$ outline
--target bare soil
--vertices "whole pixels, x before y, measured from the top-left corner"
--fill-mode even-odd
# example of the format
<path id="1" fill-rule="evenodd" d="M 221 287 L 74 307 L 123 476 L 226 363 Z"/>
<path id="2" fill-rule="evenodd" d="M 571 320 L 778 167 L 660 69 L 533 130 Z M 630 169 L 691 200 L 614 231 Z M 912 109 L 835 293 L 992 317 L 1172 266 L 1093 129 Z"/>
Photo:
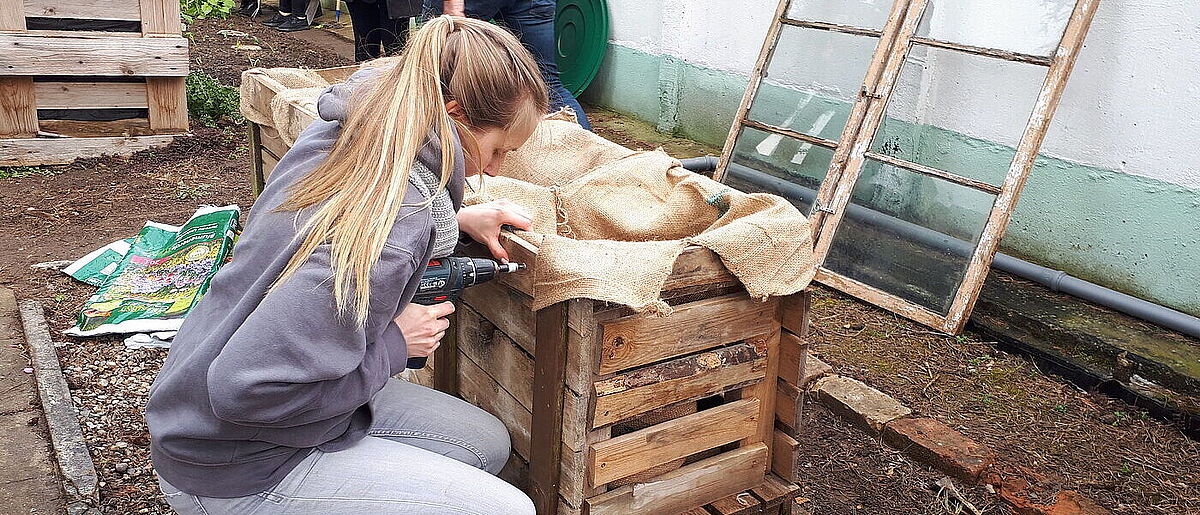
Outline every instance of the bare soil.
<path id="1" fill-rule="evenodd" d="M 815 350 L 842 374 L 859 378 L 900 399 L 920 414 L 933 416 L 998 451 L 1005 473 L 1026 478 L 1052 493 L 1060 488 L 1077 489 L 1118 513 L 1200 514 L 1200 444 L 1184 437 L 1175 427 L 1149 419 L 1127 405 L 1084 392 L 1039 372 L 1028 361 L 998 352 L 992 345 L 971 336 L 949 338 L 827 289 L 819 289 L 814 306 Z M 56 272 L 30 269 L 33 263 L 76 258 L 101 245 L 134 234 L 146 220 L 180 224 L 200 204 L 251 206 L 250 169 L 243 126 L 227 124 L 214 128 L 195 126 L 191 137 L 179 138 L 173 145 L 124 159 L 97 159 L 27 171 L 0 180 L 0 232 L 7 239 L 0 249 L 0 284 L 14 289 L 19 297 L 41 300 L 54 331 L 70 327 L 78 307 L 94 289 Z M 170 513 L 159 495 L 148 458 L 149 438 L 141 415 L 147 390 L 166 353 L 160 350 L 126 351 L 118 338 L 70 339 L 72 344 L 60 350 L 66 374 L 81 407 L 81 418 L 100 476 L 105 513 Z M 810 400 L 803 434 L 801 507 L 815 513 L 950 513 L 927 486 L 942 476 L 844 423 Z M 193 66 L 235 86 L 242 70 L 255 66 L 305 66 L 317 68 L 349 64 L 346 41 L 311 30 L 298 36 L 279 33 L 239 18 L 191 25 Z M 680 158 L 719 153 L 719 149 L 657 133 L 652 126 L 601 110 L 588 110 L 599 134 L 636 149 L 660 147 Z M 961 487 L 969 501 L 991 513 L 1007 513 L 985 489 Z M 240 42 L 262 50 L 232 49 Z M 249 36 L 222 35 L 221 30 L 239 31 Z"/>

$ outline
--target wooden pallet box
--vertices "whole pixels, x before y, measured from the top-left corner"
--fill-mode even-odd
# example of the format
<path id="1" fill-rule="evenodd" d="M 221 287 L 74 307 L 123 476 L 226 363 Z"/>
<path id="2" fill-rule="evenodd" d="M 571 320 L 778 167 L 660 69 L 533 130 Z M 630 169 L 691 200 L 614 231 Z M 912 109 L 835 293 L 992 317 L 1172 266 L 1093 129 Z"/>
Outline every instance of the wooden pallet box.
<path id="1" fill-rule="evenodd" d="M 188 71 L 188 41 L 182 37 L 178 0 L 6 0 L 0 3 L 0 166 L 59 164 L 106 154 L 124 155 L 172 141 L 172 136 L 188 132 L 188 120 L 185 81 Z"/>
<path id="2" fill-rule="evenodd" d="M 688 247 L 679 257 L 661 295 L 674 309 L 669 317 L 635 313 L 629 308 L 586 299 L 573 299 L 535 311 L 531 307 L 538 246 L 509 234 L 503 242 L 512 260 L 530 265 L 528 269 L 466 290 L 444 342 L 425 369 L 409 372 L 409 379 L 457 395 L 497 416 L 510 431 L 513 453 L 501 476 L 530 494 L 541 514 L 657 514 L 700 513 L 734 515 L 791 513 L 797 475 L 795 460 L 803 396 L 799 385 L 807 352 L 808 292 L 761 302 L 751 299 L 714 253 L 702 247 Z M 274 126 L 250 124 L 256 193 L 290 146 Z M 270 99 L 287 88 L 263 74 L 246 73 L 243 97 L 262 112 L 270 112 Z M 318 118 L 311 108 L 288 103 L 289 125 L 297 131 Z M 316 71 L 330 83 L 343 80 L 356 70 L 355 66 Z"/>

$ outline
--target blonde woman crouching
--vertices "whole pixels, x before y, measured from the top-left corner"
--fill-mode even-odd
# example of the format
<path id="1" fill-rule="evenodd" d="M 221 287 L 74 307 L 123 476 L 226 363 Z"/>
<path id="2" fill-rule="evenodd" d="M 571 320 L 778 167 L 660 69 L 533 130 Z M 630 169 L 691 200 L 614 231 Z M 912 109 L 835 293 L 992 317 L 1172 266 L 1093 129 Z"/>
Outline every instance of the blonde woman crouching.
<path id="1" fill-rule="evenodd" d="M 279 163 L 253 210 L 232 261 L 214 277 L 210 291 L 186 320 L 150 393 L 146 416 L 152 437 L 151 454 L 167 502 L 181 514 L 363 514 L 428 513 L 533 514 L 532 501 L 496 476 L 511 452 L 508 431 L 495 417 L 455 397 L 390 377 L 404 369 L 407 357 L 428 356 L 445 333 L 453 305 L 420 306 L 409 303 L 429 258 L 449 255 L 462 233 L 489 245 L 498 259 L 507 258 L 497 240 L 503 223 L 527 229 L 531 221 L 519 209 L 505 203 L 460 208 L 465 174 L 494 174 L 506 154 L 528 139 L 547 107 L 547 91 L 534 60 L 510 33 L 482 21 L 445 16 L 427 22 L 412 38 L 400 60 L 356 73 L 346 84 L 329 88 L 318 101 L 320 115 Z"/>

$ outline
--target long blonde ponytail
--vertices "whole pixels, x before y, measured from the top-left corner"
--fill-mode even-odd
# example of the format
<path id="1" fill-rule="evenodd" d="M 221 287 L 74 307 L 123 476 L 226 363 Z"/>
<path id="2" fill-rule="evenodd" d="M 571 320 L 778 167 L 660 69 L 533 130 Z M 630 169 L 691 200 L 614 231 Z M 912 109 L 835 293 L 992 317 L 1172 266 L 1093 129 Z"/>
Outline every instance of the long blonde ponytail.
<path id="1" fill-rule="evenodd" d="M 399 61 L 389 71 L 380 73 L 373 85 L 357 98 L 328 157 L 311 173 L 293 185 L 279 210 L 315 209 L 300 232 L 305 238 L 274 285 L 287 281 L 308 260 L 319 245 L 330 244 L 334 299 L 341 315 L 353 313 L 356 324 L 364 324 L 370 303 L 370 276 L 402 207 L 409 187 L 408 175 L 422 146 L 435 134 L 442 150 L 441 187 L 445 187 L 455 168 L 455 126 L 444 105 L 453 98 L 463 107 L 465 122 L 457 127 L 459 135 L 468 136 L 472 130 L 510 127 L 523 116 L 539 115 L 547 109 L 547 91 L 532 57 L 513 35 L 503 29 L 479 20 L 442 16 L 426 22 L 410 39 Z"/>

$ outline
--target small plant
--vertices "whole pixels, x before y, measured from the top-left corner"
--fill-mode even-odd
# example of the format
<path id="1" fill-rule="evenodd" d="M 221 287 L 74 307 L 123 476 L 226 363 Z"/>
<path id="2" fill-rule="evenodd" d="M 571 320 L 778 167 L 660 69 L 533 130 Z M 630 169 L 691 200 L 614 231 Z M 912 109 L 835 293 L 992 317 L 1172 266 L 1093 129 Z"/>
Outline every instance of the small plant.
<path id="1" fill-rule="evenodd" d="M 229 16 L 235 6 L 234 0 L 180 0 L 180 6 L 182 18 L 188 23 L 192 23 L 195 19 L 216 18 L 225 18 Z"/>
<path id="2" fill-rule="evenodd" d="M 208 194 L 212 186 L 211 184 L 201 183 L 190 185 L 180 180 L 176 185 L 176 189 L 175 196 L 177 200 L 195 200 L 203 197 Z"/>
<path id="3" fill-rule="evenodd" d="M 34 176 L 43 176 L 52 175 L 57 172 L 49 169 L 33 166 L 15 166 L 13 167 L 0 167 L 0 179 L 11 178 L 20 178 Z"/>
<path id="4" fill-rule="evenodd" d="M 194 71 L 187 76 L 186 83 L 186 91 L 189 115 L 208 126 L 213 126 L 224 117 L 229 117 L 239 124 L 243 120 L 239 111 L 239 104 L 240 96 L 239 91 L 235 88 L 220 84 L 216 79 L 200 71 Z"/>

